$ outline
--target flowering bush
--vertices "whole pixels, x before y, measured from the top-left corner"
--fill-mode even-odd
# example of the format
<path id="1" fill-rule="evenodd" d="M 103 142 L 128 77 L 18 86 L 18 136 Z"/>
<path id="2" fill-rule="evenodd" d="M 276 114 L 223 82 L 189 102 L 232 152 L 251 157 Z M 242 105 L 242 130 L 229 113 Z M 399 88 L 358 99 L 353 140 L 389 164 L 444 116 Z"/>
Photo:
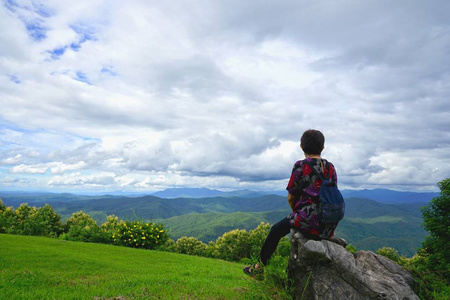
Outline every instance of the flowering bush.
<path id="1" fill-rule="evenodd" d="M 157 224 L 150 222 L 146 223 L 143 221 L 139 221 L 123 221 L 118 224 L 116 232 L 113 235 L 113 240 L 115 244 L 122 245 L 137 248 L 154 249 L 159 246 L 165 244 L 168 238 L 167 232 L 162 224 Z"/>
<path id="2" fill-rule="evenodd" d="M 109 243 L 110 241 L 107 232 L 102 231 L 94 219 L 89 215 L 81 211 L 72 214 L 72 216 L 66 220 L 65 228 L 66 226 L 66 233 L 61 236 L 64 239 L 74 241 L 88 242 L 101 243 Z"/>
<path id="3" fill-rule="evenodd" d="M 250 231 L 249 234 L 250 251 L 250 255 L 249 258 L 258 256 L 261 250 L 261 248 L 269 232 L 271 227 L 270 227 L 269 223 L 267 223 L 261 222 L 258 226 L 258 227 Z"/>
<path id="4" fill-rule="evenodd" d="M 225 233 L 220 237 L 219 237 L 214 245 L 214 256 L 218 258 L 230 261 L 239 261 L 243 258 L 249 258 L 251 250 L 250 235 L 246 230 L 236 229 Z"/>
<path id="5" fill-rule="evenodd" d="M 176 252 L 191 255 L 205 256 L 206 252 L 207 245 L 196 238 L 192 237 L 181 237 L 176 241 L 175 246 Z"/>
<path id="6" fill-rule="evenodd" d="M 92 227 L 96 225 L 98 226 L 96 222 L 89 214 L 83 212 L 83 211 L 80 211 L 73 213 L 71 217 L 70 218 L 66 220 L 66 228 L 69 229 L 76 226 L 83 227 Z"/>
<path id="7" fill-rule="evenodd" d="M 117 231 L 120 223 L 117 216 L 113 215 L 109 215 L 106 217 L 107 221 L 101 225 L 101 229 L 106 232 L 110 232 L 113 233 Z M 122 220 L 121 222 L 123 222 Z"/>

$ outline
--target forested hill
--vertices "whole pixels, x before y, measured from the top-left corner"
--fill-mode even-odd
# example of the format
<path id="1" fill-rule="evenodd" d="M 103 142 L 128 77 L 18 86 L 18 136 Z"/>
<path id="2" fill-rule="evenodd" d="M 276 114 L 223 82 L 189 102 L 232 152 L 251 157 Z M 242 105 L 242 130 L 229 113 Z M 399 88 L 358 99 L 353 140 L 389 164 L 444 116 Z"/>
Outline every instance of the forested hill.
<path id="1" fill-rule="evenodd" d="M 265 191 L 239 190 L 226 192 L 204 188 L 172 188 L 150 194 L 134 193 L 130 194 L 117 192 L 109 194 L 80 194 L 60 193 L 38 192 L 6 191 L 0 191 L 0 198 L 5 199 L 11 203 L 24 203 L 45 202 L 50 204 L 54 202 L 64 201 L 65 202 L 106 198 L 121 198 L 151 196 L 167 199 L 186 198 L 203 198 L 222 197 L 227 198 L 231 197 L 246 198 L 253 198 L 268 195 L 276 195 L 286 197 L 287 193 L 285 190 L 281 191 Z M 403 203 L 428 202 L 433 198 L 439 196 L 439 192 L 408 192 L 396 191 L 385 189 L 375 189 L 369 190 L 366 189 L 362 190 L 342 190 L 343 198 L 362 198 L 374 200 L 383 203 Z"/>
<path id="2" fill-rule="evenodd" d="M 195 213 L 219 212 L 221 213 L 275 211 L 282 209 L 286 209 L 286 201 L 285 197 L 274 195 L 266 195 L 253 198 L 229 197 L 185 198 L 165 199 L 152 196 L 133 197 L 117 196 L 106 196 L 86 198 L 79 200 L 74 199 L 58 201 L 56 198 L 49 201 L 48 196 L 43 201 L 39 200 L 39 196 L 34 200 L 27 198 L 6 196 L 2 198 L 6 205 L 17 207 L 22 203 L 28 203 L 34 206 L 42 206 L 48 203 L 64 218 L 70 217 L 72 213 L 81 210 L 89 214 L 99 221 L 104 221 L 107 215 L 113 214 L 117 216 L 121 219 L 132 219 L 136 218 L 153 219 L 164 219 L 176 216 Z"/>
<path id="3" fill-rule="evenodd" d="M 420 208 L 426 205 L 426 203 L 400 204 L 383 204 L 369 199 L 349 198 L 346 202 L 346 216 L 340 223 L 336 231 L 336 235 L 345 239 L 360 249 L 375 251 L 383 247 L 392 247 L 396 249 L 402 254 L 409 256 L 414 255 L 426 236 L 426 232 L 421 226 L 422 220 Z M 225 213 L 213 212 L 198 214 L 190 214 L 172 217 L 167 219 L 161 219 L 155 220 L 165 224 L 170 230 L 171 236 L 176 239 L 182 236 L 193 236 L 205 242 L 213 241 L 224 233 L 236 228 L 249 230 L 253 229 L 261 222 L 267 222 L 273 224 L 289 214 L 284 198 L 281 199 L 283 209 L 270 211 Z"/>
<path id="4" fill-rule="evenodd" d="M 198 214 L 214 212 L 221 213 L 248 212 L 259 212 L 290 211 L 285 196 L 267 195 L 250 198 L 232 197 L 182 198 L 166 199 L 151 196 L 133 197 L 104 195 L 96 197 L 76 197 L 65 194 L 55 194 L 42 196 L 38 195 L 26 197 L 20 196 L 4 196 L 0 196 L 6 205 L 16 207 L 25 202 L 38 207 L 50 203 L 63 218 L 69 217 L 72 213 L 81 210 L 90 214 L 100 222 L 104 221 L 107 215 L 113 214 L 122 219 L 132 219 L 136 218 L 151 219 L 164 219 L 189 214 Z M 357 218 L 370 218 L 384 216 L 415 216 L 420 217 L 419 207 L 425 206 L 426 202 L 387 204 L 368 199 L 356 198 L 346 198 L 347 205 L 346 210 L 346 217 Z"/>
<path id="5" fill-rule="evenodd" d="M 251 198 L 247 197 L 221 197 L 164 199 L 153 196 L 130 197 L 105 195 L 99 196 L 79 196 L 68 194 L 57 194 L 29 195 L 24 196 L 4 195 L 0 193 L 0 197 L 6 205 L 17 207 L 22 203 L 28 203 L 33 206 L 40 207 L 48 203 L 65 219 L 71 216 L 73 212 L 82 211 L 86 212 L 100 224 L 106 221 L 106 215 L 115 215 L 124 220 L 149 219 L 165 224 L 172 238 L 176 239 L 182 236 L 190 236 L 195 237 L 205 242 L 213 241 L 224 233 L 234 229 L 254 229 L 262 222 L 273 224 L 289 214 L 289 208 L 285 196 L 271 195 L 265 195 Z M 396 248 L 401 253 L 407 255 L 413 255 L 425 237 L 426 233 L 421 227 L 422 219 L 420 209 L 428 202 L 386 204 L 367 199 L 357 198 L 346 198 L 346 216 L 337 229 L 336 234 L 346 239 L 360 249 L 366 249 L 374 251 L 385 246 Z"/>

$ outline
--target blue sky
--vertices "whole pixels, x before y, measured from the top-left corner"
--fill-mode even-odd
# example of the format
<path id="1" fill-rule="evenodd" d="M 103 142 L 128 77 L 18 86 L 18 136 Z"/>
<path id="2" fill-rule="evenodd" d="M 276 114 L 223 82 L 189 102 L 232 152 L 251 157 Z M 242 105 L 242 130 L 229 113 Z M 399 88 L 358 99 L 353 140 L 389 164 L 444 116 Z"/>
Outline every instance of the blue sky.
<path id="1" fill-rule="evenodd" d="M 228 1 L 55 1 L 9 1 L 0 4 L 0 190 L 36 190 L 77 192 L 98 191 L 151 192 L 171 187 L 205 187 L 215 189 L 284 190 L 295 160 L 304 158 L 299 146 L 300 135 L 309 128 L 320 129 L 325 135 L 327 142 L 322 156 L 335 164 L 342 189 L 382 188 L 411 191 L 437 191 L 436 183 L 450 176 L 450 23 L 446 14 L 450 9 L 448 1 L 367 1 L 260 1 L 256 2 Z"/>

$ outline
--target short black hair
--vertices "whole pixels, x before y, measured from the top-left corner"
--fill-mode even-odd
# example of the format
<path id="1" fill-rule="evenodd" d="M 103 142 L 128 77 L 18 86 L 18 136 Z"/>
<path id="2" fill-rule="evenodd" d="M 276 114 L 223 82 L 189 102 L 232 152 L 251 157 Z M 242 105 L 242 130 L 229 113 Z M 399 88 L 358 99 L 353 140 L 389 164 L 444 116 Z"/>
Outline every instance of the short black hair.
<path id="1" fill-rule="evenodd" d="M 323 149 L 324 149 L 325 137 L 320 131 L 312 129 L 308 129 L 310 130 L 305 131 L 302 136 L 300 140 L 300 143 L 303 150 L 306 154 L 315 155 L 320 155 Z"/>

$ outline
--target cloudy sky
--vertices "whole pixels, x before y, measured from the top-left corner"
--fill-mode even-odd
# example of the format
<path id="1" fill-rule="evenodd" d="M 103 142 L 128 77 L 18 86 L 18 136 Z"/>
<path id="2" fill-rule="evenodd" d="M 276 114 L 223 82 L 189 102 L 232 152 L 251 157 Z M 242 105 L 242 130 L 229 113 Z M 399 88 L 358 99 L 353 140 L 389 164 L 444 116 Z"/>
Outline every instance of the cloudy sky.
<path id="1" fill-rule="evenodd" d="M 98 191 L 150 192 L 172 187 L 204 187 L 218 189 L 284 190 L 295 160 L 304 158 L 299 146 L 300 135 L 309 128 L 321 129 L 327 139 L 323 156 L 335 164 L 341 189 L 380 188 L 415 191 L 437 191 L 436 183 L 450 175 L 450 1 L 274 1 L 204 1 L 28 0 L 2 0 L 0 7 L 0 190 L 36 190 L 77 192 Z"/>

